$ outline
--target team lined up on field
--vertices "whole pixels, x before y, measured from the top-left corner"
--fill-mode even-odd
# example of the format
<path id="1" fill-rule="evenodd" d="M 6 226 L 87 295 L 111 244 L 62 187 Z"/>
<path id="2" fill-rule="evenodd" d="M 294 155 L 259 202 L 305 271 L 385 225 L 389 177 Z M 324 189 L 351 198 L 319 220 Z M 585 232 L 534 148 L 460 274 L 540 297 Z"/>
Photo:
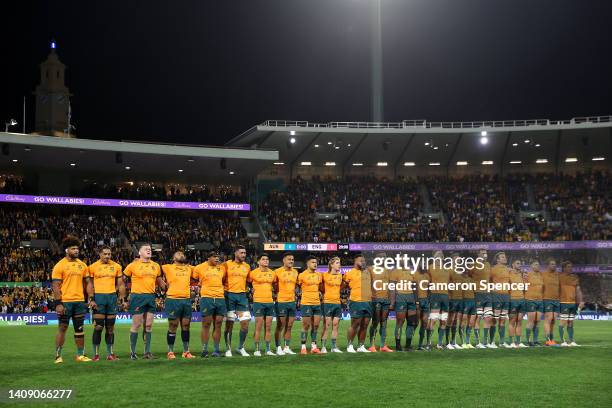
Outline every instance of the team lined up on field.
<path id="1" fill-rule="evenodd" d="M 269 268 L 269 258 L 265 253 L 259 256 L 258 267 L 252 270 L 246 262 L 245 247 L 237 247 L 233 259 L 220 264 L 217 252 L 211 252 L 207 261 L 194 267 L 187 263 L 184 253 L 177 251 L 173 257 L 173 263 L 161 266 L 151 260 L 151 246 L 146 244 L 139 247 L 139 258 L 124 268 L 112 261 L 110 247 L 100 248 L 100 260 L 88 266 L 78 259 L 80 241 L 71 236 L 62 242 L 67 255 L 53 268 L 53 286 L 59 323 L 56 339 L 56 364 L 63 361 L 61 355 L 68 323 L 72 318 L 77 346 L 77 361 L 89 361 L 84 352 L 84 316 L 88 307 L 93 310 L 94 330 L 92 338 L 95 361 L 100 358 L 101 337 L 104 331 L 108 360 L 114 360 L 114 327 L 118 302 L 132 314 L 130 337 L 130 359 L 137 359 L 136 349 L 139 329 L 143 327 L 144 359 L 152 359 L 151 344 L 156 286 L 166 293 L 165 309 L 169 325 L 166 337 L 168 348 L 167 359 L 175 359 L 174 344 L 180 326 L 184 358 L 194 358 L 189 349 L 192 306 L 190 295 L 191 280 L 195 279 L 200 287 L 200 296 L 202 357 L 208 357 L 212 326 L 213 357 L 232 356 L 232 328 L 237 319 L 240 325 L 237 352 L 243 356 L 250 356 L 244 347 L 251 316 L 247 295 L 248 285 L 252 286 L 253 298 L 252 310 L 255 316 L 254 355 L 276 355 L 295 354 L 290 345 L 292 329 L 296 314 L 296 286 L 301 288 L 301 354 L 308 354 L 306 344 L 310 334 L 310 353 L 327 353 L 328 338 L 331 342 L 330 352 L 341 353 L 337 345 L 338 325 L 341 318 L 340 290 L 348 287 L 351 323 L 348 329 L 348 352 L 394 352 L 386 343 L 386 328 L 389 311 L 395 310 L 397 322 L 394 335 L 396 351 L 412 350 L 412 339 L 420 323 L 418 349 L 431 349 L 433 328 L 438 321 L 438 339 L 436 347 L 452 349 L 473 348 L 470 336 L 473 332 L 477 348 L 497 348 L 494 339 L 497 330 L 502 347 L 527 347 L 521 340 L 523 314 L 528 313 L 526 335 L 529 345 L 538 346 L 538 323 L 544 313 L 546 345 L 553 345 L 553 323 L 560 317 L 559 332 L 563 345 L 576 345 L 573 338 L 573 321 L 581 295 L 577 277 L 571 271 L 571 263 L 564 263 L 562 273 L 557 272 L 554 260 L 549 261 L 547 271 L 539 272 L 539 262 L 533 262 L 529 273 L 520 272 L 520 261 L 515 261 L 509 269 L 505 253 L 495 254 L 495 265 L 460 274 L 448 269 L 431 267 L 428 271 L 387 270 L 375 275 L 361 254 L 354 256 L 353 268 L 342 275 L 339 258 L 332 258 L 325 273 L 317 273 L 317 259 L 313 256 L 307 257 L 305 270 L 300 273 L 294 268 L 294 255 L 287 252 L 283 257 L 283 266 L 274 270 Z M 374 280 L 390 283 L 405 281 L 439 283 L 462 282 L 486 280 L 494 283 L 527 282 L 528 291 L 477 292 L 469 290 L 453 291 L 416 289 L 375 290 Z M 271 349 L 273 317 L 277 320 L 274 332 L 275 352 Z M 131 293 L 127 298 L 124 278 L 131 280 Z M 223 321 L 225 352 L 219 351 Z M 506 322 L 509 318 L 509 345 L 506 341 Z M 405 323 L 405 348 L 400 345 Z M 369 327 L 370 344 L 366 349 L 365 340 Z M 564 330 L 567 326 L 569 342 L 564 341 Z M 442 251 L 437 251 L 433 257 L 443 257 Z M 322 336 L 318 339 L 318 330 L 322 323 Z M 261 348 L 262 331 L 266 350 Z M 379 350 L 374 343 L 379 333 Z M 487 255 L 484 250 L 478 254 L 485 259 Z M 358 344 L 356 350 L 353 343 L 356 336 Z"/>

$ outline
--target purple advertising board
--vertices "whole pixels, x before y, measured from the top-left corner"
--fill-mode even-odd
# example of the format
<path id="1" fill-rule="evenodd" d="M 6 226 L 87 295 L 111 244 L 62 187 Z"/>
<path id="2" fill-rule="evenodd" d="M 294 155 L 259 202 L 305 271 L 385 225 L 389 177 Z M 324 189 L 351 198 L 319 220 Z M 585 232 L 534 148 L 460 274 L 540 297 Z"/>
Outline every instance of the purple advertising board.
<path id="1" fill-rule="evenodd" d="M 142 200 L 101 198 L 91 198 L 69 197 L 24 195 L 12 194 L 0 194 L 0 202 L 32 204 L 67 205 L 135 208 L 193 210 L 211 210 L 234 211 L 250 211 L 250 204 L 246 203 L 228 203 L 206 202 L 193 202 Z"/>

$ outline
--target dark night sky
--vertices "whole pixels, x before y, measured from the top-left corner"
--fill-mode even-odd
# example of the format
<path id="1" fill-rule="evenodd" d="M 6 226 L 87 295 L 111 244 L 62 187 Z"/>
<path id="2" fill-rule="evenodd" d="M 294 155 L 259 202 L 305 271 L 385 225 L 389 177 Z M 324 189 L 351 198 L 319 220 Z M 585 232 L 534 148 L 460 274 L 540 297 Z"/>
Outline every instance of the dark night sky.
<path id="1" fill-rule="evenodd" d="M 68 66 L 67 83 L 72 93 L 74 119 L 79 137 L 115 140 L 127 139 L 200 144 L 221 144 L 250 127 L 267 119 L 326 121 L 370 120 L 369 2 L 365 0 L 139 1 L 22 1 L 5 3 L 3 22 L 3 78 L 0 119 L 21 118 L 23 95 L 28 95 L 27 132 L 32 131 L 34 98 L 31 94 L 38 81 L 38 64 L 47 57 L 49 39 L 56 38 L 61 60 Z M 392 122 L 405 119 L 458 120 L 547 118 L 566 119 L 575 116 L 612 114 L 612 2 L 608 0 L 495 1 L 485 0 L 383 0 L 383 23 L 385 119 Z"/>

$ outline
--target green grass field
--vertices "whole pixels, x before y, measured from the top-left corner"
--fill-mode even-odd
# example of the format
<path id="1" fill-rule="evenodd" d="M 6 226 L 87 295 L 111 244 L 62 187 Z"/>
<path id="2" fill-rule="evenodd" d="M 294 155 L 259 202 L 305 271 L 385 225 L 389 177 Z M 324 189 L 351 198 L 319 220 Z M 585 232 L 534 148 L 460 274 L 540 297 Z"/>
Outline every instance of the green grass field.
<path id="1" fill-rule="evenodd" d="M 513 350 L 454 350 L 384 354 L 355 354 L 270 357 L 241 357 L 166 361 L 165 356 L 165 324 L 155 324 L 153 338 L 153 350 L 157 360 L 128 360 L 128 325 L 118 325 L 116 350 L 121 360 L 78 364 L 72 360 L 75 350 L 71 335 L 67 337 L 63 365 L 53 365 L 53 340 L 56 327 L 16 326 L 0 326 L 0 389 L 74 389 L 75 398 L 67 402 L 36 402 L 35 406 L 73 405 L 97 407 L 218 406 L 222 405 L 260 407 L 324 407 L 328 406 L 367 407 L 402 407 L 408 404 L 420 406 L 486 406 L 503 407 L 526 406 L 612 406 L 612 322 L 576 322 L 576 338 L 583 348 L 541 348 Z M 192 350 L 200 351 L 199 324 L 192 327 Z M 294 350 L 298 351 L 300 323 L 295 323 L 292 344 Z M 341 321 L 340 346 L 346 346 L 345 330 L 349 324 Z M 90 353 L 91 326 L 87 326 L 87 349 Z M 393 333 L 394 321 L 389 321 L 388 333 Z M 246 350 L 254 349 L 250 338 Z M 31 405 L 20 401 L 19 406 Z M 180 339 L 175 350 L 180 350 Z"/>

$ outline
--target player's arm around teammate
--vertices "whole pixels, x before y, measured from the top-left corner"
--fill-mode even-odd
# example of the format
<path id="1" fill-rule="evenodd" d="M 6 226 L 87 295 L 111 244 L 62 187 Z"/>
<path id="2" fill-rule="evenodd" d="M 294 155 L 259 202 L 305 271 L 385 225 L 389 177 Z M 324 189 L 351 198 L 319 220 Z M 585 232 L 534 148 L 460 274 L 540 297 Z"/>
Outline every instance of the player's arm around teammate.
<path id="1" fill-rule="evenodd" d="M 354 263 L 353 268 L 344 275 L 343 279 L 350 290 L 349 305 L 351 317 L 351 324 L 348 331 L 347 336 L 348 343 L 347 352 L 351 353 L 360 352 L 370 353 L 370 352 L 365 346 L 366 332 L 371 318 L 373 314 L 372 305 L 372 281 L 370 272 L 366 270 L 365 259 L 361 254 L 354 255 Z M 353 346 L 353 341 L 356 335 L 358 338 L 358 347 L 356 351 Z"/>
<path id="2" fill-rule="evenodd" d="M 516 289 L 511 289 L 510 294 L 509 321 L 509 326 L 510 348 L 525 348 L 527 346 L 521 342 L 522 328 L 522 322 L 524 315 L 525 307 L 524 290 L 517 287 Z M 518 259 L 512 262 L 512 268 L 510 271 L 510 282 L 517 285 L 524 284 L 522 269 L 522 262 Z"/>
<path id="3" fill-rule="evenodd" d="M 530 266 L 530 270 L 527 274 L 527 281 L 529 284 L 525 294 L 525 301 L 527 314 L 526 335 L 528 346 L 532 347 L 540 345 L 538 340 L 539 328 L 539 324 L 544 311 L 543 302 L 543 279 L 540 270 L 540 263 L 538 260 L 534 260 Z"/>
<path id="4" fill-rule="evenodd" d="M 574 340 L 574 320 L 576 317 L 577 310 L 584 308 L 582 293 L 578 278 L 572 271 L 572 263 L 568 261 L 561 264 L 562 271 L 559 275 L 560 291 L 560 296 L 559 331 L 561 347 L 574 347 L 579 345 Z M 568 341 L 565 340 L 564 330 L 567 329 Z"/>
<path id="5" fill-rule="evenodd" d="M 544 330 L 546 339 L 545 346 L 556 346 L 557 344 L 554 340 L 554 329 L 555 321 L 558 320 L 560 307 L 559 296 L 559 274 L 557 271 L 556 261 L 552 258 L 547 259 L 547 270 L 542 273 L 543 283 L 544 287 L 543 292 L 544 320 Z"/>
<path id="6" fill-rule="evenodd" d="M 324 273 L 322 277 L 323 281 L 322 286 L 323 297 L 322 312 L 324 316 L 324 323 L 321 341 L 322 346 L 321 353 L 327 353 L 326 343 L 330 335 L 329 331 L 331 330 L 331 353 L 343 353 L 337 346 L 337 342 L 339 323 L 341 316 L 341 307 L 340 292 L 342 284 L 341 262 L 339 257 L 332 257 L 328 264 L 328 272 Z"/>
<path id="7" fill-rule="evenodd" d="M 306 270 L 298 275 L 298 283 L 302 292 L 300 306 L 302 322 L 301 339 L 301 354 L 307 354 L 306 342 L 309 331 L 311 338 L 311 354 L 319 354 L 320 352 L 317 346 L 317 333 L 321 318 L 320 286 L 321 282 L 321 274 L 317 272 L 318 260 L 312 255 L 307 257 L 306 262 Z"/>
<path id="8" fill-rule="evenodd" d="M 77 349 L 76 362 L 87 362 L 92 360 L 84 354 L 84 319 L 87 308 L 85 301 L 83 287 L 86 286 L 90 291 L 89 273 L 87 265 L 78 259 L 80 242 L 76 237 L 68 236 L 62 242 L 62 247 L 65 252 L 65 257 L 54 266 L 52 273 L 52 289 L 56 304 L 55 308 L 58 318 L 59 325 L 55 340 L 55 364 L 64 363 L 61 355 L 67 329 L 71 319 L 73 324 L 74 332 L 74 338 Z"/>
<path id="9" fill-rule="evenodd" d="M 264 253 L 259 256 L 258 264 L 258 268 L 250 271 L 248 279 L 252 286 L 253 290 L 253 310 L 255 317 L 255 330 L 254 337 L 255 349 L 254 356 L 261 356 L 260 344 L 261 330 L 264 329 L 265 350 L 265 354 L 269 356 L 277 355 L 270 349 L 272 321 L 275 315 L 273 297 L 273 289 L 274 273 L 269 267 L 269 258 L 268 254 Z"/>
<path id="10" fill-rule="evenodd" d="M 295 292 L 298 276 L 298 272 L 293 268 L 294 262 L 294 255 L 290 253 L 285 253 L 282 258 L 283 266 L 275 270 L 275 281 L 277 285 L 277 297 L 276 312 L 277 322 L 275 330 L 275 342 L 278 355 L 295 354 L 290 347 L 292 327 L 294 323 L 296 314 L 296 301 Z M 281 348 L 281 336 L 285 346 Z"/>
<path id="11" fill-rule="evenodd" d="M 224 335 L 227 349 L 225 356 L 231 358 L 232 354 L 231 348 L 234 321 L 237 317 L 240 325 L 238 353 L 242 356 L 250 356 L 243 347 L 246 340 L 251 319 L 246 291 L 246 285 L 247 277 L 250 271 L 250 267 L 246 262 L 246 247 L 239 245 L 234 249 L 234 259 L 225 262 L 221 265 L 227 274 L 226 283 L 226 297 L 227 311 Z"/>

